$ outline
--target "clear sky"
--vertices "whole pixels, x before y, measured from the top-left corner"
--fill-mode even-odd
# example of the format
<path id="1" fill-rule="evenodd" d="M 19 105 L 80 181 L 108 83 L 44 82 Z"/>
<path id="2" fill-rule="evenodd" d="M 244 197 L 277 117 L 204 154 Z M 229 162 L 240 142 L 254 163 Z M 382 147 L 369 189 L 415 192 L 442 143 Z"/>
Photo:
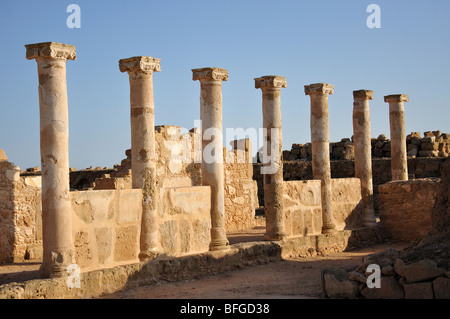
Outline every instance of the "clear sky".
<path id="1" fill-rule="evenodd" d="M 25 44 L 52 41 L 75 45 L 77 49 L 77 60 L 67 62 L 70 138 L 70 166 L 81 170 L 90 166 L 111 167 L 125 157 L 125 149 L 130 148 L 129 75 L 119 72 L 118 59 L 144 54 L 161 59 L 161 72 L 154 74 L 155 125 L 177 125 L 190 130 L 199 118 L 199 81 L 193 82 L 191 68 L 220 67 L 229 70 L 229 80 L 223 83 L 223 128 L 258 128 L 262 126 L 261 91 L 254 88 L 254 78 L 266 75 L 281 75 L 287 78 L 288 87 L 282 90 L 281 100 L 284 149 L 290 149 L 293 143 L 310 142 L 310 100 L 304 93 L 304 85 L 320 82 L 335 84 L 334 95 L 329 96 L 330 142 L 352 135 L 353 89 L 372 89 L 375 97 L 371 102 L 371 136 L 376 137 L 383 132 L 389 137 L 388 105 L 383 100 L 384 95 L 403 93 L 409 95 L 410 102 L 406 104 L 406 132 L 436 130 L 450 133 L 450 0 L 402 1 L 325 0 L 321 1 L 214 0 L 118 1 L 66 0 L 38 1 L 0 0 L 0 108 L 0 148 L 4 149 L 9 159 L 23 169 L 40 165 L 38 80 L 36 62 L 25 59 Z M 71 13 L 65 11 L 71 2 L 81 7 L 81 28 L 67 28 L 66 21 Z M 368 28 L 366 20 L 372 14 L 366 10 L 371 3 L 379 5 L 381 28 Z"/>

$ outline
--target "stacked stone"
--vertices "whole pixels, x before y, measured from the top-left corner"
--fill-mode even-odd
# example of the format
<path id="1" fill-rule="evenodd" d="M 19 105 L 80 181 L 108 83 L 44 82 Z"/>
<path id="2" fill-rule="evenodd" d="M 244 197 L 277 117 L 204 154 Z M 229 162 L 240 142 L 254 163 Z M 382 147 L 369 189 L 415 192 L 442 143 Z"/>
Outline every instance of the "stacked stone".
<path id="1" fill-rule="evenodd" d="M 424 132 L 423 137 L 420 132 L 412 132 L 406 137 L 407 153 L 407 157 L 448 157 L 450 153 L 450 133 L 442 133 L 439 131 L 430 131 Z M 351 138 L 344 138 L 339 142 L 330 142 L 330 160 L 354 160 L 353 137 Z M 283 150 L 283 161 L 294 161 L 305 160 L 310 161 L 312 158 L 312 153 L 311 142 L 304 144 L 292 144 L 291 150 Z M 371 138 L 372 154 L 372 158 L 391 158 L 391 140 L 387 138 L 385 134 L 381 134 L 376 138 Z"/>
<path id="2" fill-rule="evenodd" d="M 394 249 L 390 248 L 380 253 L 371 255 L 364 258 L 362 263 L 354 270 L 334 268 L 323 270 L 322 275 L 323 288 L 325 296 L 329 298 L 345 298 L 388 299 L 450 299 L 450 271 L 433 260 L 425 258 L 411 262 L 405 262 L 402 255 Z M 372 276 L 373 271 L 367 271 L 369 265 L 378 265 L 380 270 L 379 287 L 370 288 L 367 284 L 376 283 Z"/>

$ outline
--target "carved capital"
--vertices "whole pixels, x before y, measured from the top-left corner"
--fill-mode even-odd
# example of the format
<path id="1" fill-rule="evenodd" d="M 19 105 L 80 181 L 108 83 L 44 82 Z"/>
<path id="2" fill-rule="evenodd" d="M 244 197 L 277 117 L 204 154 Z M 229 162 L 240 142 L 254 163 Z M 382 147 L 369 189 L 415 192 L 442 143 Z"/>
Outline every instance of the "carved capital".
<path id="1" fill-rule="evenodd" d="M 306 85 L 304 86 L 305 90 L 305 95 L 320 94 L 333 94 L 334 92 L 334 85 L 329 84 L 325 83 L 314 83 L 316 84 Z"/>
<path id="2" fill-rule="evenodd" d="M 384 101 L 388 103 L 391 102 L 408 102 L 409 100 L 409 99 L 408 95 L 402 94 L 394 94 L 396 95 L 392 95 L 384 96 Z"/>
<path id="3" fill-rule="evenodd" d="M 353 91 L 353 95 L 354 99 L 372 100 L 373 98 L 373 91 L 371 90 L 366 90 L 362 89 L 364 90 L 359 90 Z"/>
<path id="4" fill-rule="evenodd" d="M 160 72 L 161 70 L 160 63 L 161 59 L 154 58 L 147 56 L 138 56 L 119 60 L 119 68 L 121 72 L 145 72 L 143 73 L 152 72 Z"/>
<path id="5" fill-rule="evenodd" d="M 75 46 L 61 43 L 51 42 L 46 42 L 42 43 L 31 44 L 25 45 L 26 49 L 26 59 L 36 59 L 40 57 L 57 59 L 74 60 L 76 59 L 76 50 Z"/>
<path id="6" fill-rule="evenodd" d="M 255 87 L 256 89 L 261 88 L 261 89 L 268 88 L 277 88 L 281 89 L 283 87 L 287 87 L 287 82 L 285 77 L 280 76 L 276 76 L 270 75 L 272 76 L 264 76 L 259 78 L 255 78 Z"/>
<path id="7" fill-rule="evenodd" d="M 214 67 L 210 67 L 206 68 L 192 69 L 193 75 L 193 79 L 194 81 L 199 80 L 199 81 L 206 80 L 212 80 L 227 81 L 228 79 L 228 71 L 225 69 Z"/>

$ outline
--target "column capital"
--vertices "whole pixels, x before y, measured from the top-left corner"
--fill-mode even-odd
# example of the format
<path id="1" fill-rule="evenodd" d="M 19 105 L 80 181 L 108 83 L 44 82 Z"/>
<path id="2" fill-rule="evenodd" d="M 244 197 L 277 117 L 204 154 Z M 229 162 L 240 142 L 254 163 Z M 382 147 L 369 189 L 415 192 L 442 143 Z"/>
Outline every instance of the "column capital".
<path id="1" fill-rule="evenodd" d="M 44 42 L 42 43 L 38 43 L 25 45 L 26 49 L 26 58 L 30 60 L 40 58 L 40 57 L 45 58 L 61 59 L 70 60 L 76 60 L 76 50 L 75 46 L 61 43 L 51 42 Z"/>
<path id="2" fill-rule="evenodd" d="M 409 98 L 408 95 L 402 94 L 396 94 L 392 95 L 384 96 L 384 101 L 389 103 L 390 102 L 409 102 Z"/>
<path id="3" fill-rule="evenodd" d="M 305 95 L 320 94 L 333 94 L 334 92 L 334 85 L 329 84 L 325 83 L 316 83 L 314 84 L 306 85 L 304 86 L 305 90 Z"/>
<path id="4" fill-rule="evenodd" d="M 286 78 L 281 76 L 270 75 L 268 76 L 263 76 L 258 78 L 254 78 L 255 82 L 255 87 L 256 89 L 261 88 L 261 89 L 268 88 L 278 88 L 280 89 L 284 87 L 287 87 L 287 83 Z"/>
<path id="5" fill-rule="evenodd" d="M 371 90 L 367 90 L 363 89 L 361 90 L 357 90 L 353 91 L 353 96 L 355 99 L 357 98 L 365 100 L 372 100 L 373 98 L 373 91 Z"/>
<path id="6" fill-rule="evenodd" d="M 160 72 L 161 70 L 160 63 L 161 59 L 154 58 L 147 56 L 137 56 L 119 60 L 119 68 L 121 72 Z"/>
<path id="7" fill-rule="evenodd" d="M 198 81 L 207 80 L 212 80 L 227 81 L 228 79 L 228 71 L 225 69 L 220 68 L 216 67 L 206 67 L 208 68 L 204 68 L 192 69 L 193 75 L 193 81 L 200 80 Z"/>

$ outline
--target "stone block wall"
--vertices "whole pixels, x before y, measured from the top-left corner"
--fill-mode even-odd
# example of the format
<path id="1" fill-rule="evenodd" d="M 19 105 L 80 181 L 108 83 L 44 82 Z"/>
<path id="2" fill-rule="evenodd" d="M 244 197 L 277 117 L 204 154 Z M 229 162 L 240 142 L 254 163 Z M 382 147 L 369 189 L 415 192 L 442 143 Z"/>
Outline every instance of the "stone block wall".
<path id="1" fill-rule="evenodd" d="M 78 191 L 70 193 L 72 212 L 72 227 L 74 243 L 75 261 L 83 271 L 112 267 L 123 264 L 138 262 L 142 206 L 142 190 L 110 190 Z"/>
<path id="2" fill-rule="evenodd" d="M 9 162 L 3 150 L 0 150 L 0 263 L 15 262 L 19 262 L 25 259 L 32 259 L 42 255 L 41 206 L 40 188 L 31 180 L 20 177 L 20 168 Z"/>
<path id="3" fill-rule="evenodd" d="M 321 186 L 320 180 L 303 180 L 301 181 L 288 181 L 284 182 L 284 206 L 286 231 L 289 237 L 316 235 L 321 234 L 322 228 Z M 342 178 L 340 179 L 332 179 L 332 200 L 333 216 L 335 220 L 337 230 L 349 229 L 361 227 L 362 222 L 361 189 L 359 178 Z"/>
<path id="4" fill-rule="evenodd" d="M 407 149 L 409 157 L 448 157 L 450 153 L 450 134 L 437 131 L 426 131 L 422 137 L 420 132 L 413 132 L 406 137 Z M 339 142 L 330 142 L 330 160 L 354 160 L 353 137 L 351 138 L 344 138 Z M 283 158 L 285 161 L 306 160 L 311 160 L 312 156 L 311 142 L 304 144 L 292 144 L 291 150 L 287 150 L 283 151 Z M 372 154 L 373 158 L 391 157 L 390 141 L 384 133 L 375 138 L 371 138 Z"/>
<path id="5" fill-rule="evenodd" d="M 253 179 L 253 169 L 251 153 L 251 147 L 249 139 L 241 140 L 242 146 L 236 141 L 231 142 L 233 150 L 230 151 L 224 148 L 224 156 L 225 160 L 224 167 L 224 175 L 225 179 L 224 184 L 225 209 L 226 213 L 226 228 L 227 232 L 239 230 L 248 229 L 255 225 L 255 210 L 258 206 L 257 198 L 256 183 Z"/>
<path id="6" fill-rule="evenodd" d="M 159 235 L 160 249 L 162 253 L 171 256 L 179 256 L 204 252 L 209 250 L 211 222 L 210 212 L 211 202 L 211 191 L 209 186 L 192 186 L 184 187 L 162 188 L 160 192 L 159 219 Z"/>
<path id="7" fill-rule="evenodd" d="M 379 196 L 378 200 L 379 206 L 379 212 L 381 224 L 385 227 L 387 235 L 396 240 L 411 241 L 421 238 L 431 230 L 432 224 L 432 212 L 434 208 L 439 189 L 438 188 L 438 179 L 429 178 L 427 179 L 422 179 L 403 181 L 392 181 L 379 186 Z"/>

